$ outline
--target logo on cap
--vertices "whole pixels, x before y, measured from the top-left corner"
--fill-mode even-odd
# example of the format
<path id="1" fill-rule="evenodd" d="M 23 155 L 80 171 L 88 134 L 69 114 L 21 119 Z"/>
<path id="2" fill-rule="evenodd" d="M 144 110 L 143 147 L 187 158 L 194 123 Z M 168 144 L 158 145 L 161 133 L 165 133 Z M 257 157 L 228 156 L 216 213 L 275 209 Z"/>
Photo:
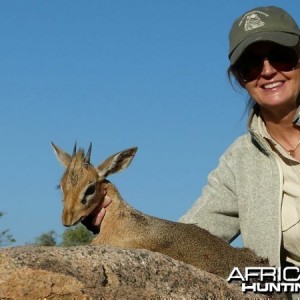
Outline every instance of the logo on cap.
<path id="1" fill-rule="evenodd" d="M 244 20 L 245 20 L 244 30 L 247 31 L 248 31 L 264 26 L 265 24 L 258 15 L 259 14 L 261 14 L 267 17 L 269 17 L 269 15 L 263 12 L 259 11 L 252 11 L 248 13 L 242 18 L 242 19 L 239 24 L 239 28 L 241 26 Z"/>

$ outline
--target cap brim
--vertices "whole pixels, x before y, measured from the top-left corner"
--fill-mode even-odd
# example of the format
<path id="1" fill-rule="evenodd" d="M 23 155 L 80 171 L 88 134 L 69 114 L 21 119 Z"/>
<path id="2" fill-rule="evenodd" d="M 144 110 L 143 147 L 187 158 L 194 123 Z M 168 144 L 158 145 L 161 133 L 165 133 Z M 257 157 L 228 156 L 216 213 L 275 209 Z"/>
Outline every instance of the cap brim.
<path id="1" fill-rule="evenodd" d="M 241 42 L 232 52 L 229 57 L 232 65 L 234 64 L 245 50 L 247 47 L 256 42 L 261 41 L 268 41 L 276 43 L 284 46 L 291 47 L 296 46 L 299 40 L 299 35 L 283 32 L 274 31 L 272 32 L 258 32 L 253 34 Z"/>

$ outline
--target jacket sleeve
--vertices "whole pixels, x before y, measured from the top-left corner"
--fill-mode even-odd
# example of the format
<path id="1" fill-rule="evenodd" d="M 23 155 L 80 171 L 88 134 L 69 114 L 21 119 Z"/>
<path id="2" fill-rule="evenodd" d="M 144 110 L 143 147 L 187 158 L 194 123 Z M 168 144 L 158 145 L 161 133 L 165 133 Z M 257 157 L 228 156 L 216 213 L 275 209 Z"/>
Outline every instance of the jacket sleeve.
<path id="1" fill-rule="evenodd" d="M 234 160 L 229 150 L 220 159 L 218 167 L 210 173 L 207 184 L 204 188 L 201 197 L 197 199 L 193 205 L 179 220 L 180 222 L 189 223 L 193 223 L 228 242 L 231 242 L 239 233 L 239 225 L 238 204 L 236 194 L 235 184 L 236 180 L 234 172 Z"/>

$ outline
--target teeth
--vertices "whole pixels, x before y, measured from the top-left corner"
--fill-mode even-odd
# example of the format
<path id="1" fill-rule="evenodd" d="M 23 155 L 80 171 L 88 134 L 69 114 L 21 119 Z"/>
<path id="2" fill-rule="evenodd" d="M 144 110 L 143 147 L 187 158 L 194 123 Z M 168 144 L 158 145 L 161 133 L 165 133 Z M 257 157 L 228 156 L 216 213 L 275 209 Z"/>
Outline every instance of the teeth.
<path id="1" fill-rule="evenodd" d="M 275 82 L 273 83 L 272 83 L 264 85 L 264 88 L 269 89 L 271 89 L 279 86 L 282 85 L 282 82 Z"/>

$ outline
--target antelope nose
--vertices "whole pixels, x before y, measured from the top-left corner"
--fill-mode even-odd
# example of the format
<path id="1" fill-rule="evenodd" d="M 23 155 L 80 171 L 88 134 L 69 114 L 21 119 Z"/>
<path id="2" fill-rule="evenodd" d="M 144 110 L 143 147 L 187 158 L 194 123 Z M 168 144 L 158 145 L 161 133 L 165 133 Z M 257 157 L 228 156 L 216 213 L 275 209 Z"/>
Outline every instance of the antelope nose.
<path id="1" fill-rule="evenodd" d="M 63 212 L 62 217 L 62 223 L 65 227 L 69 227 L 72 226 L 72 222 L 73 216 L 69 213 Z"/>

